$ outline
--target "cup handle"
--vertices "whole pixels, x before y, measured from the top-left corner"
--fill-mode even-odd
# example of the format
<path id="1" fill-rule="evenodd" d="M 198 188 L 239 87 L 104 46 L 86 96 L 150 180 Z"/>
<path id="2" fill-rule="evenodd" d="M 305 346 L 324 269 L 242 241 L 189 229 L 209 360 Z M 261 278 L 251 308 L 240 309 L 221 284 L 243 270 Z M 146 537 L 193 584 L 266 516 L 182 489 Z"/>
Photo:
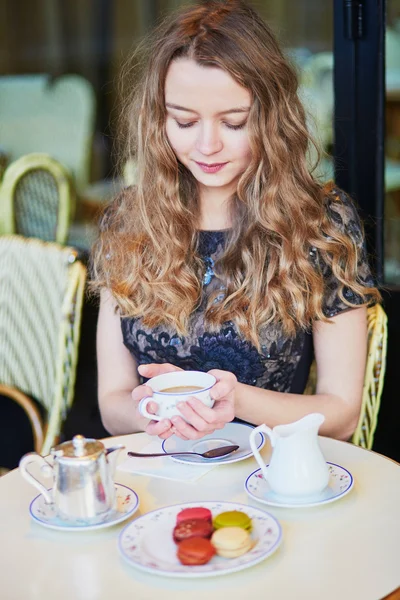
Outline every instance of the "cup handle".
<path id="1" fill-rule="evenodd" d="M 255 439 L 258 433 L 264 433 L 270 438 L 271 444 L 273 447 L 274 436 L 273 432 L 266 424 L 262 424 L 251 431 L 249 439 L 252 452 L 260 468 L 265 479 L 268 480 L 268 471 L 264 462 L 256 445 Z"/>
<path id="2" fill-rule="evenodd" d="M 52 494 L 29 472 L 27 467 L 31 464 L 35 462 L 42 463 L 41 470 L 45 476 L 50 476 L 53 470 L 51 465 L 40 455 L 34 452 L 26 454 L 22 457 L 19 463 L 19 468 L 22 476 L 30 483 L 37 488 L 44 497 L 46 504 L 52 504 L 53 502 Z"/>
<path id="3" fill-rule="evenodd" d="M 156 414 L 152 414 L 147 411 L 147 406 L 150 401 L 154 401 L 153 397 L 151 396 L 149 397 L 145 397 L 141 399 L 138 405 L 138 410 L 141 415 L 155 421 L 161 421 L 163 417 L 160 417 L 160 416 Z"/>

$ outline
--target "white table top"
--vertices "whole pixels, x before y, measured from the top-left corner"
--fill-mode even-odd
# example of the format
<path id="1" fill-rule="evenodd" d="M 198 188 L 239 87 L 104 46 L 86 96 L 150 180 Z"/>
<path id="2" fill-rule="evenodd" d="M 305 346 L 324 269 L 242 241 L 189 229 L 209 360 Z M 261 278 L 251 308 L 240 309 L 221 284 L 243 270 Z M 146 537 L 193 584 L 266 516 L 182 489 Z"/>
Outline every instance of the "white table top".
<path id="1" fill-rule="evenodd" d="M 378 600 L 400 585 L 400 465 L 382 456 L 342 442 L 321 437 L 321 446 L 327 460 L 345 466 L 355 477 L 355 485 L 350 494 L 334 503 L 307 509 L 288 509 L 268 507 L 249 498 L 243 488 L 246 476 L 258 467 L 252 458 L 235 464 L 216 467 L 195 483 L 180 483 L 117 471 L 115 480 L 134 489 L 140 497 L 140 508 L 136 516 L 160 507 L 185 501 L 228 500 L 262 507 L 279 519 L 283 529 L 283 543 L 275 554 L 257 565 L 241 572 L 209 579 L 174 579 L 144 573 L 127 564 L 119 554 L 117 547 L 117 536 L 126 523 L 106 529 L 89 532 L 60 532 L 47 529 L 31 521 L 28 509 L 30 502 L 38 493 L 26 482 L 16 470 L 0 479 L 0 548 L 0 596 L 6 600 L 102 600 L 149 600 L 153 599 L 196 600 L 212 599 L 240 600 L 253 598 L 322 600 Z M 105 440 L 107 447 L 122 442 L 128 449 L 138 451 L 150 442 L 146 433 Z M 267 443 L 262 453 L 268 458 L 269 448 Z M 119 459 L 124 460 L 125 455 L 122 451 Z"/>

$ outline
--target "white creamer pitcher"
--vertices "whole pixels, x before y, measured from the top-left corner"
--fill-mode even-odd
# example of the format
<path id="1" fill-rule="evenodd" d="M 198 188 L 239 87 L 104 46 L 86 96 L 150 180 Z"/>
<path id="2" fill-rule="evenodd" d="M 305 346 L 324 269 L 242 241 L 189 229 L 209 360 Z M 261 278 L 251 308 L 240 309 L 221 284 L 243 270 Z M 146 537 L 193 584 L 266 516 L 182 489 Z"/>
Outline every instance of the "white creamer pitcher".
<path id="1" fill-rule="evenodd" d="M 328 486 L 329 476 L 328 467 L 319 445 L 318 438 L 318 431 L 325 418 L 322 414 L 312 413 L 293 423 L 277 426 L 272 429 L 263 424 L 253 429 L 250 435 L 250 445 L 253 453 L 260 467 L 264 477 L 269 484 L 272 491 L 280 496 L 296 498 L 319 495 Z M 269 436 L 273 451 L 269 466 L 266 466 L 256 446 L 255 438 L 258 432 L 262 432 Z"/>

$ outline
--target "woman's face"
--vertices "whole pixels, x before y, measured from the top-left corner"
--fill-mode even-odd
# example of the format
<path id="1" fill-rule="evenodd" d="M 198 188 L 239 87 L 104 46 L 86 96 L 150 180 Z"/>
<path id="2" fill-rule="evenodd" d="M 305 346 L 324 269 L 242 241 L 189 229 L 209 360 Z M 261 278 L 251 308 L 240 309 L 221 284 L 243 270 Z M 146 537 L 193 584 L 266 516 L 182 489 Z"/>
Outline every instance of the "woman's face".
<path id="1" fill-rule="evenodd" d="M 193 175 L 203 188 L 217 188 L 231 195 L 236 189 L 238 180 L 249 164 L 251 158 L 247 127 L 247 120 L 251 104 L 251 93 L 241 86 L 226 72 L 219 68 L 199 66 L 194 60 L 184 58 L 174 60 L 168 70 L 165 86 L 165 98 L 167 114 L 166 129 L 169 141 L 178 159 Z"/>

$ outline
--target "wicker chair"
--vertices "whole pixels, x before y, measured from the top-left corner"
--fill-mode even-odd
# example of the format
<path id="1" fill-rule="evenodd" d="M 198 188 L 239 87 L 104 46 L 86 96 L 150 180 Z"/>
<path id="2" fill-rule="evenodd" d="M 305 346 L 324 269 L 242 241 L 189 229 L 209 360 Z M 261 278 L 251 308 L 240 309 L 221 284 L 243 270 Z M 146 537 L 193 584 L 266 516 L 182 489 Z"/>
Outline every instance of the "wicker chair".
<path id="1" fill-rule="evenodd" d="M 387 317 L 382 307 L 378 304 L 368 308 L 367 314 L 368 328 L 368 351 L 363 391 L 362 396 L 362 403 L 360 415 L 357 427 L 352 437 L 353 443 L 364 448 L 371 449 L 373 444 L 374 434 L 376 429 L 384 380 L 386 362 L 387 340 Z M 306 389 L 304 393 L 309 394 L 315 393 L 317 377 L 315 360 L 311 367 Z"/>
<path id="2" fill-rule="evenodd" d="M 13 399 L 23 407 L 31 422 L 36 450 L 44 454 L 48 453 L 60 433 L 62 423 L 72 402 L 75 380 L 86 269 L 76 257 L 76 252 L 71 248 L 17 236 L 1 236 L 0 241 L 0 354 L 0 393 Z M 46 414 L 45 425 L 31 398 L 35 399 L 44 409 Z"/>
<path id="3" fill-rule="evenodd" d="M 75 209 L 75 195 L 72 182 L 66 169 L 57 161 L 45 154 L 29 154 L 11 163 L 5 171 L 0 189 L 0 233 L 5 234 L 17 233 L 29 237 L 36 237 L 46 241 L 55 241 L 61 244 L 66 242 L 70 225 Z"/>

